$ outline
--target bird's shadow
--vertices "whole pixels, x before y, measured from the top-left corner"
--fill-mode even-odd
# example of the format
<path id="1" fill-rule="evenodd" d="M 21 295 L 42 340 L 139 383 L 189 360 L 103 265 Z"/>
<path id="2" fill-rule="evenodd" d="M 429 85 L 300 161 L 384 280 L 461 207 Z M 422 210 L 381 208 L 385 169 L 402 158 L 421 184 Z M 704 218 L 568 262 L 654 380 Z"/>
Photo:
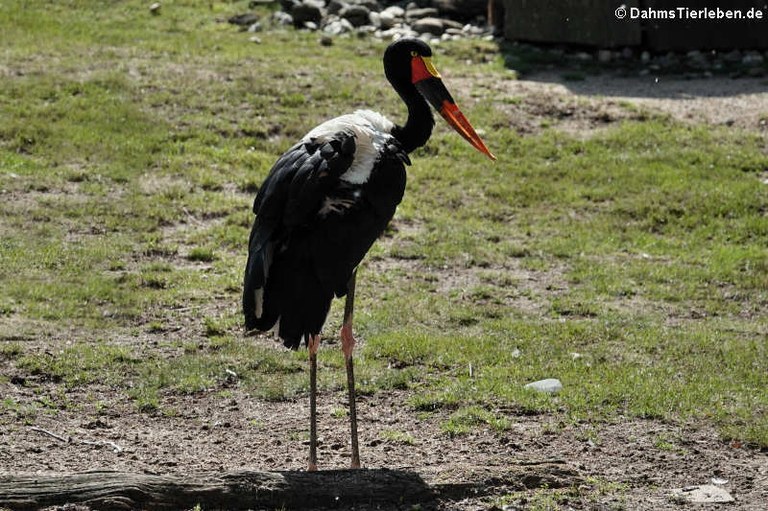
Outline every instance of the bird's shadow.
<path id="1" fill-rule="evenodd" d="M 358 469 L 351 470 L 287 471 L 276 472 L 284 479 L 286 486 L 282 494 L 285 499 L 281 504 L 289 509 L 311 509 L 324 508 L 341 509 L 369 505 L 379 509 L 398 509 L 402 506 L 419 504 L 423 507 L 436 501 L 438 494 L 418 473 L 410 471 L 383 469 Z"/>
<path id="2" fill-rule="evenodd" d="M 380 469 L 301 471 L 290 471 L 278 472 L 284 479 L 286 486 L 284 494 L 288 498 L 280 504 L 289 509 L 316 509 L 321 508 L 338 509 L 357 508 L 368 509 L 401 509 L 416 505 L 425 510 L 438 508 L 447 502 L 487 496 L 502 492 L 526 490 L 545 487 L 550 488 L 562 488 L 581 483 L 582 479 L 578 472 L 559 459 L 537 463 L 513 463 L 500 475 L 480 479 L 429 484 L 418 472 L 403 470 Z"/>

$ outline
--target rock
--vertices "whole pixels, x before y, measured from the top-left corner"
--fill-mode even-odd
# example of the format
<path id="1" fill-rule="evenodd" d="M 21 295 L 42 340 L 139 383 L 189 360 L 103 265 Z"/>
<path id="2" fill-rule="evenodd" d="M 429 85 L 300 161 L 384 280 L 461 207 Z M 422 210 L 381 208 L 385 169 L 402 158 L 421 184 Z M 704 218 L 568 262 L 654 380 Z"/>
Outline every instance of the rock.
<path id="1" fill-rule="evenodd" d="M 484 34 L 485 30 L 481 27 L 470 24 L 467 24 L 462 27 L 463 31 L 473 36 L 479 36 Z"/>
<path id="2" fill-rule="evenodd" d="M 419 34 L 429 34 L 439 36 L 444 32 L 445 28 L 441 19 L 430 17 L 424 17 L 426 18 L 419 19 L 412 23 L 411 28 Z"/>
<path id="3" fill-rule="evenodd" d="M 262 42 L 261 38 L 257 36 L 253 36 L 249 38 L 249 41 L 255 44 L 261 44 Z"/>
<path id="4" fill-rule="evenodd" d="M 382 14 L 386 12 L 387 13 L 391 14 L 394 18 L 403 18 L 405 15 L 405 11 L 406 10 L 401 7 L 396 5 L 393 5 L 388 7 L 382 11 Z"/>
<path id="5" fill-rule="evenodd" d="M 323 17 L 323 13 L 320 6 L 310 0 L 305 0 L 301 3 L 294 5 L 291 11 L 291 14 L 293 18 L 293 25 L 298 28 L 304 27 L 307 22 L 311 22 L 317 25 L 321 23 Z"/>
<path id="6" fill-rule="evenodd" d="M 751 51 L 744 55 L 741 61 L 742 64 L 746 66 L 758 66 L 764 64 L 764 58 L 759 52 Z"/>
<path id="7" fill-rule="evenodd" d="M 321 37 L 319 41 L 322 46 L 326 46 L 326 47 L 334 45 L 333 44 L 333 38 L 330 36 L 326 34 Z"/>
<path id="8" fill-rule="evenodd" d="M 361 5 L 369 9 L 369 11 L 376 12 L 380 12 L 382 9 L 382 7 L 377 0 L 355 0 L 355 4 Z"/>
<path id="9" fill-rule="evenodd" d="M 364 25 L 370 24 L 370 10 L 366 7 L 362 5 L 350 5 L 342 9 L 339 15 L 340 17 L 347 20 L 355 27 L 360 27 Z"/>
<path id="10" fill-rule="evenodd" d="M 723 56 L 723 59 L 727 62 L 732 63 L 736 63 L 741 62 L 742 58 L 742 54 L 739 50 L 735 49 L 727 53 Z"/>
<path id="11" fill-rule="evenodd" d="M 259 16 L 254 13 L 245 13 L 243 14 L 235 15 L 227 19 L 228 23 L 240 26 L 244 29 L 255 23 L 259 20 Z"/>
<path id="12" fill-rule="evenodd" d="M 680 63 L 680 59 L 674 52 L 670 52 L 665 55 L 657 58 L 658 63 L 663 67 L 668 68 L 677 67 Z"/>
<path id="13" fill-rule="evenodd" d="M 456 30 L 460 30 L 463 28 L 463 24 L 459 22 L 449 19 L 441 18 L 441 20 L 443 24 L 443 26 L 446 30 L 450 28 Z"/>
<path id="14" fill-rule="evenodd" d="M 161 4 L 158 2 L 154 2 L 156 3 L 152 3 L 149 7 L 149 10 L 152 15 L 159 15 L 160 13 Z"/>
<path id="15" fill-rule="evenodd" d="M 425 18 L 430 17 L 436 17 L 438 14 L 438 10 L 434 8 L 418 8 L 414 9 L 409 9 L 405 11 L 405 16 L 408 21 L 413 20 Z"/>
<path id="16" fill-rule="evenodd" d="M 633 49 L 629 47 L 626 47 L 622 49 L 621 54 L 621 58 L 626 60 L 630 60 L 634 57 L 634 53 Z"/>
<path id="17" fill-rule="evenodd" d="M 337 15 L 344 9 L 349 5 L 341 0 L 330 0 L 326 6 L 326 9 L 329 15 Z"/>
<path id="18" fill-rule="evenodd" d="M 351 32 L 354 28 L 351 23 L 347 20 L 342 18 L 337 18 L 332 20 L 326 24 L 323 30 L 328 34 L 333 35 L 339 35 L 345 33 Z"/>
<path id="19" fill-rule="evenodd" d="M 260 22 L 256 22 L 251 25 L 247 27 L 247 32 L 252 33 L 258 32 L 262 31 L 263 28 Z"/>
<path id="20" fill-rule="evenodd" d="M 578 61 L 587 62 L 592 61 L 593 59 L 592 55 L 586 52 L 579 52 L 574 55 L 574 59 Z"/>
<path id="21" fill-rule="evenodd" d="M 559 379 L 550 378 L 528 383 L 523 387 L 541 392 L 552 393 L 556 393 L 562 390 L 563 386 Z"/>
<path id="22" fill-rule="evenodd" d="M 378 25 L 381 29 L 385 30 L 390 29 L 395 26 L 397 18 L 389 12 L 385 11 L 380 12 L 382 13 L 378 13 Z"/>
<path id="23" fill-rule="evenodd" d="M 311 31 L 315 31 L 319 28 L 318 27 L 317 23 L 310 21 L 308 21 L 304 23 L 303 28 L 307 29 Z"/>
<path id="24" fill-rule="evenodd" d="M 703 69 L 709 67 L 709 62 L 703 52 L 696 50 L 692 50 L 694 51 L 689 51 L 686 55 L 688 65 L 697 69 Z"/>
<path id="25" fill-rule="evenodd" d="M 651 58 L 651 56 L 650 52 L 646 51 L 643 51 L 641 54 L 640 59 L 642 63 L 646 63 L 650 62 Z"/>
<path id="26" fill-rule="evenodd" d="M 597 58 L 600 63 L 609 63 L 612 59 L 612 54 L 610 50 L 609 50 L 601 49 L 603 50 L 599 50 L 597 54 Z"/>
<path id="27" fill-rule="evenodd" d="M 487 0 L 432 0 L 430 5 L 438 10 L 439 13 L 452 19 L 466 21 L 474 20 L 479 16 L 487 16 L 488 3 Z"/>
<path id="28" fill-rule="evenodd" d="M 703 485 L 699 486 L 694 486 L 677 489 L 672 490 L 672 497 L 692 503 L 725 503 L 734 502 L 734 499 L 729 492 L 722 488 L 714 485 Z"/>
<path id="29" fill-rule="evenodd" d="M 293 17 L 286 12 L 282 11 L 275 11 L 272 16 L 273 22 L 278 25 L 293 25 Z"/>
<path id="30" fill-rule="evenodd" d="M 394 41 L 403 37 L 415 37 L 418 35 L 412 30 L 408 27 L 395 27 L 388 30 L 380 31 L 379 36 L 383 39 L 390 39 Z"/>

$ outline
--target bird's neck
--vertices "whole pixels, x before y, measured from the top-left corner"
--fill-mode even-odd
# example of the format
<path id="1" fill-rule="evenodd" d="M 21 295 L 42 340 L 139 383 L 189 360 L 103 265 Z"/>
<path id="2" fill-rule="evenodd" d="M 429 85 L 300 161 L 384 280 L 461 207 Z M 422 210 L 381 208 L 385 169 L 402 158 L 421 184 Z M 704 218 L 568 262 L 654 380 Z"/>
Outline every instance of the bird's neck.
<path id="1" fill-rule="evenodd" d="M 411 86 L 405 90 L 399 91 L 400 95 L 408 108 L 408 117 L 405 126 L 396 126 L 393 131 L 393 135 L 401 144 L 404 150 L 408 153 L 426 144 L 431 135 L 434 125 L 434 119 L 430 107 L 424 98 L 419 94 L 415 88 Z"/>

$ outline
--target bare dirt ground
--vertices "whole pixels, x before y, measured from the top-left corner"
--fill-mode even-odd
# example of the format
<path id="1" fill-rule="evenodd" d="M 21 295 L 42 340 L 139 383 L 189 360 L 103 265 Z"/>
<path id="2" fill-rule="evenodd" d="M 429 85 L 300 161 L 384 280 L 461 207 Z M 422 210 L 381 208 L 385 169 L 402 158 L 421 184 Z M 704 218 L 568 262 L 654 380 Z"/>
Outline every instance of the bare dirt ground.
<path id="1" fill-rule="evenodd" d="M 524 415 L 514 408 L 495 410 L 515 425 L 503 433 L 480 427 L 465 436 L 451 437 L 439 428 L 451 411 L 418 414 L 407 408 L 407 390 L 360 397 L 359 407 L 363 466 L 417 472 L 428 484 L 477 483 L 469 489 L 446 494 L 434 507 L 447 510 L 554 509 L 554 488 L 574 488 L 557 496 L 559 509 L 734 509 L 755 511 L 768 509 L 768 453 L 735 443 L 724 442 L 713 428 L 699 424 L 678 424 L 628 418 L 607 424 L 561 423 L 552 415 Z M 230 397 L 222 398 L 218 392 L 166 397 L 160 408 L 176 412 L 152 415 L 140 412 L 117 391 L 103 384 L 69 392 L 65 398 L 74 405 L 54 414 L 38 413 L 32 424 L 6 414 L 0 416 L 0 474 L 82 471 L 104 469 L 165 474 L 250 470 L 303 470 L 307 463 L 308 401 L 274 402 L 255 400 L 233 383 Z M 512 124 L 520 133 L 533 133 L 549 126 L 587 135 L 616 121 L 652 115 L 670 115 L 680 120 L 746 129 L 765 137 L 768 132 L 768 83 L 763 79 L 714 78 L 698 81 L 676 79 L 587 77 L 584 81 L 566 82 L 554 74 L 541 74 L 522 80 L 486 85 L 521 100 L 505 104 Z M 348 419 L 337 412 L 346 406 L 345 392 L 327 392 L 319 395 L 320 468 L 344 468 L 349 464 Z M 713 479 L 733 496 L 735 504 L 687 504 L 671 496 L 671 489 L 712 483 Z M 20 402 L 37 400 L 40 395 L 11 376 L 11 383 L 3 386 L 4 397 Z M 31 341 L 43 350 L 46 343 L 77 340 L 77 330 Z M 35 426 L 72 439 L 66 443 L 31 428 Z M 43 389 L 55 392 L 53 384 L 41 382 Z M 531 475 L 521 479 L 521 466 Z M 264 338 L 243 341 L 271 343 Z"/>
<path id="2" fill-rule="evenodd" d="M 512 429 L 501 433 L 481 428 L 465 436 L 451 438 L 439 429 L 449 412 L 439 412 L 420 418 L 405 406 L 406 392 L 388 392 L 360 398 L 362 460 L 365 468 L 383 468 L 416 472 L 430 485 L 477 484 L 467 492 L 453 491 L 434 506 L 438 509 L 484 510 L 501 508 L 523 509 L 541 488 L 576 487 L 559 502 L 562 509 L 680 509 L 682 505 L 670 496 L 670 490 L 719 481 L 737 499 L 733 509 L 763 510 L 768 499 L 768 455 L 738 445 L 721 442 L 716 431 L 695 424 L 677 425 L 648 420 L 627 419 L 600 425 L 558 423 L 553 417 L 520 415 L 513 409 L 496 410 L 515 423 Z M 236 389 L 226 401 L 212 393 L 169 398 L 164 405 L 179 412 L 172 416 L 148 416 L 137 411 L 131 403 L 114 401 L 106 414 L 94 411 L 88 396 L 74 394 L 67 397 L 83 407 L 37 418 L 35 426 L 72 439 L 68 444 L 21 424 L 6 426 L 0 444 L 0 462 L 4 473 L 78 472 L 91 468 L 162 474 L 181 474 L 245 470 L 300 470 L 306 468 L 308 404 L 304 398 L 293 402 L 266 402 L 254 400 Z M 345 406 L 344 392 L 321 394 L 319 410 L 320 462 L 321 468 L 345 468 L 349 465 L 348 420 L 333 412 Z M 398 431 L 413 440 L 394 441 L 382 435 L 382 431 Z M 103 398 L 115 392 L 105 386 L 98 394 Z M 513 493 L 516 497 L 498 500 Z"/>
<path id="3" fill-rule="evenodd" d="M 593 131 L 623 120 L 640 120 L 655 115 L 669 116 L 680 121 L 739 128 L 768 136 L 768 78 L 751 78 L 733 79 L 725 77 L 691 80 L 673 76 L 624 78 L 607 75 L 588 76 L 581 80 L 564 80 L 557 70 L 533 74 L 524 80 L 510 80 L 501 82 L 472 78 L 473 85 L 460 84 L 469 87 L 483 87 L 495 91 L 498 97 L 520 99 L 508 103 L 504 108 L 509 112 L 511 125 L 521 134 L 535 133 L 546 127 L 554 127 L 571 133 L 587 136 Z"/>

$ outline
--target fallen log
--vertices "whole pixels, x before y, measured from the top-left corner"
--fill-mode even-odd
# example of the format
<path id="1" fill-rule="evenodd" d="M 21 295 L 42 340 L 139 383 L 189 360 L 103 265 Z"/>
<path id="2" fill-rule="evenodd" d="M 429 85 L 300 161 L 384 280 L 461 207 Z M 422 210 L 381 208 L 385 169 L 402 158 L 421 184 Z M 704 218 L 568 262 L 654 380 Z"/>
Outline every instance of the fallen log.
<path id="1" fill-rule="evenodd" d="M 206 509 L 297 509 L 346 508 L 363 505 L 386 506 L 398 506 L 431 502 L 435 497 L 434 493 L 418 474 L 409 471 L 377 470 L 349 470 L 306 472 L 264 472 L 250 471 L 182 476 L 142 474 L 122 472 L 98 471 L 70 474 L 0 476 L 0 507 L 16 511 L 68 504 L 79 504 L 103 511 L 135 509 L 153 510 L 190 509 L 199 504 Z"/>

